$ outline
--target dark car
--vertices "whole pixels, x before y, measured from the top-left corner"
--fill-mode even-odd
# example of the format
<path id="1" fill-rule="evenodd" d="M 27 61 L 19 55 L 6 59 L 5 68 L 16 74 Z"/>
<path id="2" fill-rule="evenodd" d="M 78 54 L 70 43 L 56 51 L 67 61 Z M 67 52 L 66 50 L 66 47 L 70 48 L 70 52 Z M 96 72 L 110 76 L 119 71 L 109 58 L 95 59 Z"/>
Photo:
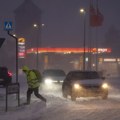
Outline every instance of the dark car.
<path id="1" fill-rule="evenodd" d="M 98 72 L 94 71 L 72 71 L 68 73 L 62 85 L 62 89 L 63 97 L 68 98 L 66 97 L 71 96 L 71 100 L 75 101 L 77 99 L 75 98 L 84 97 L 91 97 L 89 96 L 94 97 L 100 96 L 104 99 L 107 99 L 108 95 L 108 84 L 104 81 L 106 80 L 102 80 L 105 79 L 101 77 Z"/>
<path id="2" fill-rule="evenodd" d="M 46 84 L 59 83 L 63 83 L 64 78 L 65 80 L 66 75 L 64 71 L 60 69 L 47 69 L 45 70 L 44 70 L 42 74 L 44 84 L 45 83 Z"/>
<path id="3" fill-rule="evenodd" d="M 12 82 L 12 73 L 10 71 L 9 72 L 7 67 L 0 67 L 0 86 L 3 86 L 4 87 Z"/>

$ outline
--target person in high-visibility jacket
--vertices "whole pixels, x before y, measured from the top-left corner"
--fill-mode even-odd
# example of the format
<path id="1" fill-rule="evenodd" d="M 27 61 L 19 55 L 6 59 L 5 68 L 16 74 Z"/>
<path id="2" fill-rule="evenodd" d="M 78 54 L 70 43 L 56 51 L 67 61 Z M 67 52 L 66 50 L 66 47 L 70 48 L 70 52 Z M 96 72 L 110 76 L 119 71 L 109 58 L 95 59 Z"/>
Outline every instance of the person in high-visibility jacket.
<path id="1" fill-rule="evenodd" d="M 27 94 L 27 103 L 25 104 L 30 104 L 31 96 L 31 95 L 34 91 L 35 96 L 45 102 L 46 102 L 46 98 L 45 98 L 41 95 L 39 93 L 39 89 L 40 83 L 38 79 L 37 78 L 36 74 L 26 66 L 23 66 L 22 69 L 22 71 L 26 74 L 28 87 Z"/>

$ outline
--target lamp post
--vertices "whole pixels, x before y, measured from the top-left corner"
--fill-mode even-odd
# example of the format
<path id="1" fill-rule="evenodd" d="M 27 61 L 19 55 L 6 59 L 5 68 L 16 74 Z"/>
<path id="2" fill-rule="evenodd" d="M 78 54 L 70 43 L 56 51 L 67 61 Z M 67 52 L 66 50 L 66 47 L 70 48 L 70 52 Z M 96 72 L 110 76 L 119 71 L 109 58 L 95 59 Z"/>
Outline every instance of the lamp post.
<path id="1" fill-rule="evenodd" d="M 80 11 L 80 13 L 84 15 L 84 19 L 83 28 L 83 33 L 84 31 L 83 36 L 83 45 L 84 49 L 83 56 L 83 70 L 85 70 L 86 66 L 85 62 L 86 52 L 85 54 L 86 41 L 86 14 L 85 9 L 81 8 Z"/>
<path id="2" fill-rule="evenodd" d="M 36 49 L 37 47 L 36 51 L 37 49 L 36 58 L 36 68 L 38 71 L 39 67 L 39 40 L 40 42 L 39 37 L 39 31 L 40 27 L 39 29 L 40 26 L 39 25 L 35 23 L 34 25 L 33 23 L 33 26 L 36 30 L 36 36 L 37 34 L 36 41 Z"/>
<path id="3" fill-rule="evenodd" d="M 37 34 L 36 41 L 36 46 L 37 50 L 36 57 L 36 69 L 40 70 L 39 69 L 39 45 L 41 45 L 41 31 L 42 27 L 46 26 L 43 24 L 40 25 L 35 23 L 34 22 L 33 26 L 36 30 L 36 36 Z"/>

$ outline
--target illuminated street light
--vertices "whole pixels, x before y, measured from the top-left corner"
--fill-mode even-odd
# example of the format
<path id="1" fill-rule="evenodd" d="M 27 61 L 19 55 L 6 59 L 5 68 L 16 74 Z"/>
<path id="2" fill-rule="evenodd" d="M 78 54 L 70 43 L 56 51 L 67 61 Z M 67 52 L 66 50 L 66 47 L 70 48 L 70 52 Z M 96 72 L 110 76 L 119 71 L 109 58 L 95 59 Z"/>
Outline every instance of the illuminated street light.
<path id="1" fill-rule="evenodd" d="M 44 25 L 46 24 L 42 24 L 42 27 L 46 26 Z"/>
<path id="2" fill-rule="evenodd" d="M 36 36 L 37 34 L 36 42 L 36 46 L 37 50 L 36 55 L 36 69 L 39 69 L 39 49 L 38 51 L 39 47 L 39 28 L 38 24 L 34 23 L 33 26 L 36 30 Z"/>
<path id="3" fill-rule="evenodd" d="M 85 53 L 86 41 L 86 14 L 85 9 L 81 8 L 80 11 L 80 13 L 84 15 L 84 24 L 83 22 L 84 28 L 83 27 L 84 31 L 84 35 L 83 44 L 84 49 L 83 58 L 83 70 L 85 70 L 85 57 L 86 57 Z"/>
<path id="4" fill-rule="evenodd" d="M 12 35 L 15 37 L 17 37 L 17 35 L 15 34 Z"/>
<path id="5" fill-rule="evenodd" d="M 36 28 L 39 26 L 37 24 L 33 24 L 33 27 Z"/>
<path id="6" fill-rule="evenodd" d="M 34 23 L 33 26 L 36 30 L 36 36 L 37 34 L 36 42 L 36 46 L 37 50 L 36 55 L 36 67 L 39 71 L 39 45 L 41 41 L 41 37 L 40 39 L 41 35 L 41 31 L 39 31 L 43 28 L 42 27 L 46 26 L 44 24 L 38 25 L 40 24 Z"/>
<path id="7" fill-rule="evenodd" d="M 85 13 L 85 11 L 82 7 L 80 10 L 80 13 Z"/>

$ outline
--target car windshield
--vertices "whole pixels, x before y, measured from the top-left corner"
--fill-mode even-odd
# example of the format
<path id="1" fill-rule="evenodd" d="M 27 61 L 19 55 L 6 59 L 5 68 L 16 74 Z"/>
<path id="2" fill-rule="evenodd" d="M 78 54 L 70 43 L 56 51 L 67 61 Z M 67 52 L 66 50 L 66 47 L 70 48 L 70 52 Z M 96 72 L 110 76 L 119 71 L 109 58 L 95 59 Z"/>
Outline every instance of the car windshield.
<path id="1" fill-rule="evenodd" d="M 72 73 L 68 74 L 68 78 L 73 80 L 77 80 L 75 79 L 79 80 L 80 78 L 80 80 L 91 79 L 95 79 L 100 78 L 99 74 L 96 72 L 70 72 Z"/>
<path id="2" fill-rule="evenodd" d="M 46 70 L 43 72 L 43 76 L 65 76 L 65 72 L 62 70 Z"/>

